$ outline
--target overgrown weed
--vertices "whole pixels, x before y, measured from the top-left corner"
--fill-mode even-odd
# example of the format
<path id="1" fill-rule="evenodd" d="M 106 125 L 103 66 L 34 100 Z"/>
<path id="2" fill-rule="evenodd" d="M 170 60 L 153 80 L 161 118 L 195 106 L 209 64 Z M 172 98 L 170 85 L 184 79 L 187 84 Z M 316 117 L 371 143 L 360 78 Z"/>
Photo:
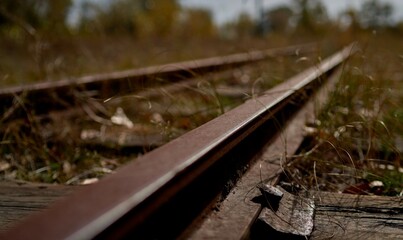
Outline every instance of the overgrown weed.
<path id="1" fill-rule="evenodd" d="M 219 77 L 219 75 L 203 76 L 194 73 L 195 78 L 201 78 L 196 85 L 186 87 L 178 92 L 170 93 L 164 90 L 164 85 L 157 85 L 169 83 L 169 79 L 156 79 L 158 83 L 152 87 L 160 92 L 152 97 L 144 97 L 136 93 L 141 86 L 135 86 L 104 102 L 92 99 L 85 100 L 82 95 L 78 93 L 76 102 L 81 105 L 81 110 L 72 114 L 66 113 L 57 113 L 53 116 L 43 118 L 38 116 L 26 109 L 28 118 L 22 121 L 16 121 L 9 125 L 2 125 L 2 143 L 0 148 L 2 167 L 0 171 L 3 178 L 19 179 L 53 183 L 80 183 L 81 179 L 76 176 L 88 178 L 98 178 L 109 172 L 97 170 L 102 169 L 112 171 L 137 155 L 138 151 L 120 154 L 122 146 L 126 145 L 132 135 L 145 139 L 156 134 L 162 136 L 162 142 L 167 142 L 190 130 L 195 128 L 240 104 L 247 99 L 260 95 L 264 90 L 273 86 L 300 71 L 310 65 L 312 56 L 308 56 L 280 57 L 256 64 L 235 69 L 225 77 Z M 110 119 L 117 108 L 122 108 L 133 123 L 133 129 L 128 129 L 123 126 L 113 126 Z M 98 147 L 112 149 L 113 154 L 106 153 Z M 148 151 L 153 147 L 144 147 L 140 154 Z M 89 144 L 90 148 L 85 147 Z"/>
<path id="2" fill-rule="evenodd" d="M 398 139 L 401 139 L 403 132 L 403 123 L 400 114 L 402 101 L 401 66 L 401 62 L 395 61 L 399 58 L 377 45 L 383 43 L 374 39 L 364 51 L 354 57 L 352 61 L 346 66 L 336 89 L 332 94 L 329 101 L 317 116 L 315 123 L 308 127 L 312 141 L 310 145 L 298 155 L 298 160 L 293 159 L 293 164 L 286 169 L 282 180 L 290 185 L 301 189 L 310 190 L 330 191 L 360 194 L 390 195 L 394 196 L 403 194 L 402 146 Z M 390 41 L 388 46 L 396 42 Z"/>
<path id="3" fill-rule="evenodd" d="M 52 113 L 48 116 L 38 116 L 27 107 L 25 119 L 13 121 L 3 125 L 1 129 L 2 143 L 0 147 L 1 161 L 4 167 L 0 172 L 2 177 L 6 178 L 55 183 L 68 183 L 75 184 L 81 181 L 77 176 L 89 178 L 98 178 L 109 171 L 97 171 L 101 169 L 108 169 L 112 171 L 137 155 L 148 151 L 155 146 L 145 146 L 140 151 L 136 150 L 122 151 L 122 148 L 131 149 L 133 137 L 135 142 L 142 141 L 146 145 L 157 138 L 158 145 L 167 142 L 197 127 L 235 107 L 248 99 L 259 95 L 266 89 L 291 76 L 308 65 L 308 61 L 297 61 L 302 56 L 294 57 L 280 57 L 264 62 L 231 70 L 223 74 L 202 76 L 194 73 L 196 80 L 194 85 L 185 85 L 174 91 L 169 89 L 169 79 L 159 79 L 150 87 L 133 86 L 133 89 L 128 89 L 118 95 L 108 99 L 86 99 L 85 95 L 77 93 L 75 101 L 78 105 L 79 109 L 58 113 Z M 119 107 L 131 123 L 119 127 L 111 121 L 114 114 Z M 102 148 L 109 148 L 113 153 L 105 152 Z M 289 64 L 294 66 L 290 71 Z"/>

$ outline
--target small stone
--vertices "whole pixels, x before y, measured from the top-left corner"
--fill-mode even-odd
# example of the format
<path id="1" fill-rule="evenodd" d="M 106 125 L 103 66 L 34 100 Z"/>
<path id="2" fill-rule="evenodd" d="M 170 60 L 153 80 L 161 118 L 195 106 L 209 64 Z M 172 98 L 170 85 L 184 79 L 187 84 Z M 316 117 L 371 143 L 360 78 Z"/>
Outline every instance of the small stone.
<path id="1" fill-rule="evenodd" d="M 8 162 L 2 161 L 0 161 L 0 172 L 2 172 L 8 170 L 11 166 Z"/>

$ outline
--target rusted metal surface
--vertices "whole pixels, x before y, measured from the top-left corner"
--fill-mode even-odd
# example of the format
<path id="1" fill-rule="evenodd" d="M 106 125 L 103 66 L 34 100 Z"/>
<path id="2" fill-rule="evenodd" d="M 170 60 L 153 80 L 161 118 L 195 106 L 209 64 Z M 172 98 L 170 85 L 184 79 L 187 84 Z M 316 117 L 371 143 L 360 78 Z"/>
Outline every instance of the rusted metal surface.
<path id="1" fill-rule="evenodd" d="M 212 211 L 203 216 L 195 228 L 196 230 L 188 234 L 188 239 L 246 239 L 250 238 L 252 225 L 259 215 L 262 209 L 262 204 L 255 201 L 255 197 L 259 195 L 257 184 L 263 181 L 266 184 L 277 184 L 282 168 L 290 157 L 293 156 L 304 140 L 304 125 L 315 121 L 315 112 L 320 110 L 327 101 L 330 93 L 341 76 L 342 70 L 340 68 L 331 75 L 305 105 L 302 109 L 301 107 L 292 119 L 281 126 L 281 133 L 276 136 L 274 141 L 266 148 L 262 150 L 262 154 L 238 182 L 226 199 L 220 205 L 218 211 Z"/>
<path id="2" fill-rule="evenodd" d="M 149 153 L 92 186 L 74 193 L 69 197 L 58 202 L 50 209 L 21 223 L 18 227 L 6 233 L 3 237 L 13 239 L 59 239 L 120 238 L 127 236 L 142 238 L 172 238 L 179 235 L 202 210 L 206 208 L 223 191 L 231 189 L 234 182 L 247 168 L 248 163 L 255 159 L 260 151 L 278 134 L 277 124 L 282 122 L 303 103 L 303 99 L 313 91 L 321 76 L 342 63 L 352 51 L 351 45 L 320 64 L 301 73 L 285 83 L 274 88 L 261 97 L 253 99 L 225 114 Z"/>
<path id="3" fill-rule="evenodd" d="M 11 107 L 14 101 L 30 105 L 30 109 L 34 110 L 38 113 L 43 113 L 50 109 L 60 109 L 77 104 L 84 99 L 90 97 L 94 97 L 106 99 L 117 94 L 122 95 L 133 93 L 158 84 L 168 84 L 200 76 L 207 72 L 218 71 L 264 60 L 278 56 L 296 55 L 302 53 L 311 52 L 315 49 L 313 44 L 302 45 L 279 48 L 262 51 L 256 51 L 219 57 L 215 57 L 204 59 L 181 62 L 143 68 L 82 77 L 78 78 L 66 79 L 58 81 L 50 81 L 21 86 L 0 89 L 0 101 L 2 105 L 0 111 L 2 113 Z"/>

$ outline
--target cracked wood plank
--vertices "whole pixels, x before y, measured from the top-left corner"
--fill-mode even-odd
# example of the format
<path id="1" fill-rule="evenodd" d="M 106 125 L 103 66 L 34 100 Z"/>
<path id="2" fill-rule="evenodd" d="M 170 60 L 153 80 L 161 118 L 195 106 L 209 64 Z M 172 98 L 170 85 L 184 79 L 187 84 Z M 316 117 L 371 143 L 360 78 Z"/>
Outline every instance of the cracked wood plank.
<path id="1" fill-rule="evenodd" d="M 42 210 L 48 207 L 53 202 L 61 197 L 70 193 L 75 187 L 59 185 L 41 184 L 14 182 L 7 182 L 0 182 L 0 231 L 6 230 L 12 227 L 17 222 L 31 214 Z"/>
<path id="2" fill-rule="evenodd" d="M 324 192 L 313 192 L 309 194 L 315 200 L 315 207 L 314 230 L 310 239 L 364 239 L 368 240 L 373 239 L 403 239 L 403 197 L 397 197 L 373 196 L 344 194 Z"/>
<path id="3" fill-rule="evenodd" d="M 252 231 L 251 239 L 322 239 L 388 239 L 403 239 L 403 197 L 369 196 L 315 191 L 302 193 L 298 195 L 294 195 L 287 192 L 283 189 L 279 188 L 284 194 L 278 206 L 274 208 L 266 204 L 261 213 Z M 264 205 L 264 198 L 261 203 Z"/>

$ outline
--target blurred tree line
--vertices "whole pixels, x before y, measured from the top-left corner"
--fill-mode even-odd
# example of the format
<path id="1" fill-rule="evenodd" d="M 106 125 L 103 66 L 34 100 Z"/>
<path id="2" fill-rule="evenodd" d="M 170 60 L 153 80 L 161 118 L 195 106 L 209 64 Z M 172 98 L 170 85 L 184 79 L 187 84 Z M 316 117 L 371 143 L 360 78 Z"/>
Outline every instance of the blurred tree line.
<path id="1" fill-rule="evenodd" d="M 402 31 L 402 23 L 392 25 L 391 17 L 394 9 L 390 4 L 372 0 L 364 1 L 359 11 L 349 9 L 342 13 L 337 21 L 331 20 L 328 16 L 326 9 L 320 0 L 293 0 L 293 5 L 284 5 L 263 12 L 262 18 L 256 20 L 247 14 L 241 14 L 237 20 L 223 26 L 218 30 L 214 23 L 210 12 L 205 9 L 192 9 L 182 8 L 177 0 L 115 0 L 103 1 L 103 5 L 89 0 L 76 1 L 70 0 L 2 0 L 0 4 L 0 34 L 15 40 L 23 38 L 27 34 L 32 37 L 39 36 L 50 38 L 64 37 L 68 36 L 115 35 L 127 34 L 137 38 L 174 36 L 203 38 L 221 35 L 241 38 L 274 32 L 279 33 L 298 33 L 305 32 L 309 34 L 321 34 L 326 32 L 331 25 L 340 28 L 348 28 L 355 31 L 366 29 L 394 28 Z M 76 21 L 73 25 L 68 23 L 68 18 L 73 8 L 76 13 Z"/>
<path id="2" fill-rule="evenodd" d="M 0 56 L 8 56 L 0 58 L 0 79 L 4 82 L 25 81 L 20 79 L 54 79 L 90 71 L 97 72 L 100 65 L 104 70 L 106 65 L 111 69 L 131 67 L 136 64 L 145 64 L 144 60 L 153 50 L 159 61 L 163 61 L 161 53 L 184 48 L 183 42 L 190 49 L 190 53 L 177 54 L 183 57 L 194 54 L 200 48 L 199 55 L 208 54 L 204 46 L 210 43 L 212 51 L 217 48 L 229 47 L 237 45 L 256 47 L 249 40 L 258 38 L 265 40 L 270 38 L 272 42 L 291 43 L 317 39 L 317 37 L 344 38 L 346 43 L 357 39 L 361 33 L 365 34 L 374 30 L 398 34 L 403 34 L 403 21 L 399 23 L 392 21 L 393 7 L 389 4 L 374 0 L 363 0 L 360 10 L 348 9 L 336 19 L 330 18 L 321 0 L 293 0 L 291 5 L 282 5 L 272 9 L 260 9 L 258 17 L 243 13 L 236 19 L 219 26 L 215 25 L 210 11 L 202 8 L 184 8 L 177 0 L 0 0 Z M 233 40 L 231 44 L 227 44 L 226 40 Z"/>
<path id="3" fill-rule="evenodd" d="M 33 37 L 38 33 L 47 34 L 62 34 L 68 31 L 66 21 L 72 2 L 71 0 L 59 0 L 55 1 L 49 0 L 2 0 L 0 4 L 0 29 L 3 36 L 7 35 L 16 39 L 21 38 L 24 32 Z"/>
<path id="4" fill-rule="evenodd" d="M 208 10 L 199 8 L 185 8 L 180 5 L 178 0 L 104 0 L 100 1 L 92 0 L 0 0 L 0 57 L 0 84 L 7 82 L 12 83 L 28 81 L 59 79 L 65 76 L 80 75 L 84 72 L 99 72 L 99 68 L 112 70 L 144 64 L 144 59 L 147 55 L 161 55 L 169 49 L 177 46 L 183 47 L 183 42 L 191 38 L 196 39 L 212 38 L 213 42 L 217 33 L 217 29 Z M 164 57 L 160 56 L 158 61 L 164 62 Z"/>
<path id="5" fill-rule="evenodd" d="M 0 4 L 0 32 L 3 37 L 8 37 L 14 40 L 23 38 L 25 33 L 33 37 L 36 35 L 49 38 L 55 37 L 105 35 L 120 35 L 124 34 L 139 38 L 150 37 L 166 37 L 170 35 L 181 36 L 186 36 L 190 34 L 196 37 L 210 37 L 216 34 L 216 28 L 213 22 L 211 14 L 208 10 L 195 8 L 189 9 L 182 8 L 177 0 L 112 0 L 106 1 L 102 4 L 88 0 L 77 1 L 69 0 L 2 0 Z M 69 24 L 68 19 L 69 15 L 73 9 L 78 12 L 77 21 L 73 24 Z"/>
<path id="6" fill-rule="evenodd" d="M 364 0 L 359 10 L 351 9 L 347 9 L 339 15 L 337 19 L 331 19 L 328 14 L 327 10 L 321 0 L 293 0 L 292 5 L 281 5 L 275 8 L 264 11 L 262 17 L 256 20 L 245 13 L 241 14 L 237 20 L 225 25 L 224 30 L 228 35 L 243 38 L 247 36 L 266 35 L 271 33 L 291 35 L 292 34 L 308 34 L 314 36 L 327 34 L 330 31 L 344 31 L 361 32 L 371 30 L 388 30 L 394 32 L 403 33 L 403 22 L 392 22 L 393 9 L 392 5 L 375 0 Z"/>

